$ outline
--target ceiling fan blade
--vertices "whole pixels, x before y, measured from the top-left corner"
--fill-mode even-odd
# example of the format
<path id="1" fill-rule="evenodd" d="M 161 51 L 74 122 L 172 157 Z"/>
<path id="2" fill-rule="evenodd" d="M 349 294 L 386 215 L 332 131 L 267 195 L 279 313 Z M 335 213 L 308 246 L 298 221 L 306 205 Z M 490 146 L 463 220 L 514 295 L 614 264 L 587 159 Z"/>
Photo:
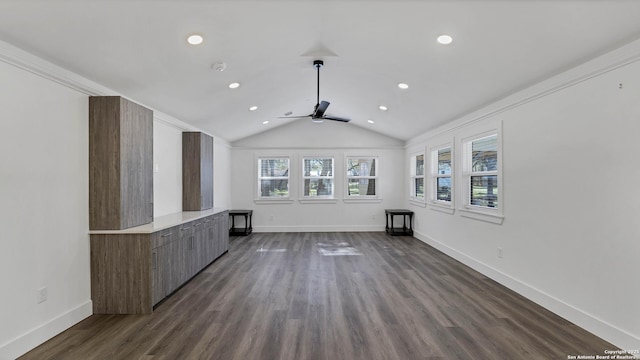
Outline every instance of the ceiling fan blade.
<path id="1" fill-rule="evenodd" d="M 297 119 L 308 118 L 313 117 L 313 114 L 309 114 L 307 115 L 301 115 L 287 116 L 283 116 L 277 118 L 292 119 Z"/>
<path id="2" fill-rule="evenodd" d="M 313 117 L 316 118 L 322 118 L 330 103 L 326 101 L 321 101 L 316 107 L 315 112 L 314 110 Z"/>
<path id="3" fill-rule="evenodd" d="M 327 116 L 325 116 L 321 119 L 337 121 L 342 122 L 347 122 L 351 121 L 351 119 L 339 117 Z"/>

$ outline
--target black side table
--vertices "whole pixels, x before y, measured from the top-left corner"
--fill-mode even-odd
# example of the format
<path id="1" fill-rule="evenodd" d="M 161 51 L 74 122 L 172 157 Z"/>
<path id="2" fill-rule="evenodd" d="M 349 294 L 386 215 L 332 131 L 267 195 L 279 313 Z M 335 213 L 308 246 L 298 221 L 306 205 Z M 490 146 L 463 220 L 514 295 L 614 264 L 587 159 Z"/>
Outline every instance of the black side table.
<path id="1" fill-rule="evenodd" d="M 412 219 L 414 212 L 409 210 L 403 209 L 385 209 L 386 221 L 386 225 L 385 229 L 387 233 L 393 236 L 413 236 L 412 223 Z M 402 228 L 394 228 L 394 222 L 393 217 L 397 215 L 403 216 L 403 224 Z M 407 217 L 409 220 L 409 225 L 407 228 Z"/>
<path id="2" fill-rule="evenodd" d="M 231 226 L 229 230 L 229 236 L 245 236 L 251 234 L 252 230 L 252 210 L 230 210 L 229 215 L 231 218 Z M 244 229 L 240 228 L 235 228 L 235 216 L 243 216 L 245 223 Z"/>

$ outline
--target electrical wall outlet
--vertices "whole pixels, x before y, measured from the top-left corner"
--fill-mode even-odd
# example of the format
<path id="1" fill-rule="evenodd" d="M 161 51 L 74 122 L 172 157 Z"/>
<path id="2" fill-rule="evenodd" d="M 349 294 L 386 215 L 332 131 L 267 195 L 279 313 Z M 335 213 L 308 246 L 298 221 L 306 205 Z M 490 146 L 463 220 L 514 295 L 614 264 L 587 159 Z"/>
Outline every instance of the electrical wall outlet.
<path id="1" fill-rule="evenodd" d="M 502 247 L 498 247 L 497 252 L 498 259 L 499 258 L 503 258 L 503 249 Z"/>
<path id="2" fill-rule="evenodd" d="M 47 291 L 47 287 L 42 287 L 36 290 L 36 299 L 38 304 L 39 304 L 47 300 L 48 296 Z"/>

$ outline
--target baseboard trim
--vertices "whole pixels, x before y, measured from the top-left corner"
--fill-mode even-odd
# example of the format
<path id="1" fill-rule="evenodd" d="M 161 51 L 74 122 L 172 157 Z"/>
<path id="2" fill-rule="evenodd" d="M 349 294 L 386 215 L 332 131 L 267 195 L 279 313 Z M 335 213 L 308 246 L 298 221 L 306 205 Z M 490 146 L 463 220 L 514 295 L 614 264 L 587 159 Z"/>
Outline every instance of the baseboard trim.
<path id="1" fill-rule="evenodd" d="M 266 233 L 273 232 L 377 232 L 386 230 L 384 225 L 344 225 L 346 226 L 338 225 L 328 225 L 324 226 L 312 225 L 301 225 L 299 226 L 253 226 L 253 231 L 258 233 L 262 232 Z"/>
<path id="2" fill-rule="evenodd" d="M 4 360 L 15 359 L 71 327 L 89 316 L 93 314 L 92 307 L 92 301 L 90 300 L 52 319 L 16 338 L 4 344 L 0 345 L 0 359 Z"/>
<path id="3" fill-rule="evenodd" d="M 565 319 L 617 346 L 621 349 L 630 350 L 640 350 L 640 338 L 629 333 L 559 299 L 506 274 L 422 233 L 414 231 L 414 237 L 433 247 L 514 291 Z"/>

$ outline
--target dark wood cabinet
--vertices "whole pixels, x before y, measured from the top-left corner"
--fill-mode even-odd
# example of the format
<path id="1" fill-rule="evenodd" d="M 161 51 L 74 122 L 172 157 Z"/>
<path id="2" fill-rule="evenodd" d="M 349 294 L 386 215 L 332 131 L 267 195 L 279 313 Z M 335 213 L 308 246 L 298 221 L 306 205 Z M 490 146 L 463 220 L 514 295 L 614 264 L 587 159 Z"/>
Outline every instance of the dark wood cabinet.
<path id="1" fill-rule="evenodd" d="M 213 138 L 206 134 L 199 132 L 183 132 L 182 145 L 182 162 L 183 170 L 182 175 L 183 185 L 183 211 L 197 211 L 209 209 L 213 207 Z"/>
<path id="2" fill-rule="evenodd" d="M 152 304 L 154 305 L 161 301 L 168 294 L 170 282 L 169 284 L 170 265 L 170 244 L 159 246 L 151 250 L 152 282 Z"/>
<path id="3" fill-rule="evenodd" d="M 217 229 L 218 233 L 218 253 L 221 254 L 228 251 L 229 241 L 229 220 L 228 211 L 219 215 Z"/>
<path id="4" fill-rule="evenodd" d="M 136 233 L 135 229 L 123 230 L 126 232 L 108 231 L 101 233 L 92 232 L 90 236 L 91 246 L 91 290 L 94 314 L 116 314 L 149 313 L 153 311 L 153 306 L 172 293 L 195 275 L 228 250 L 228 230 L 227 225 L 228 210 L 214 214 L 209 211 L 205 216 L 160 230 Z"/>
<path id="5" fill-rule="evenodd" d="M 152 273 L 153 305 L 156 304 L 176 289 L 179 285 L 178 280 L 173 275 L 173 267 L 176 260 L 173 254 L 174 249 L 173 245 L 178 237 L 177 228 L 170 228 L 161 231 L 155 232 L 151 235 L 152 246 L 151 255 Z"/>
<path id="6" fill-rule="evenodd" d="M 153 114 L 151 110 L 118 96 L 89 97 L 89 214 L 90 230 L 119 230 L 153 222 Z"/>

